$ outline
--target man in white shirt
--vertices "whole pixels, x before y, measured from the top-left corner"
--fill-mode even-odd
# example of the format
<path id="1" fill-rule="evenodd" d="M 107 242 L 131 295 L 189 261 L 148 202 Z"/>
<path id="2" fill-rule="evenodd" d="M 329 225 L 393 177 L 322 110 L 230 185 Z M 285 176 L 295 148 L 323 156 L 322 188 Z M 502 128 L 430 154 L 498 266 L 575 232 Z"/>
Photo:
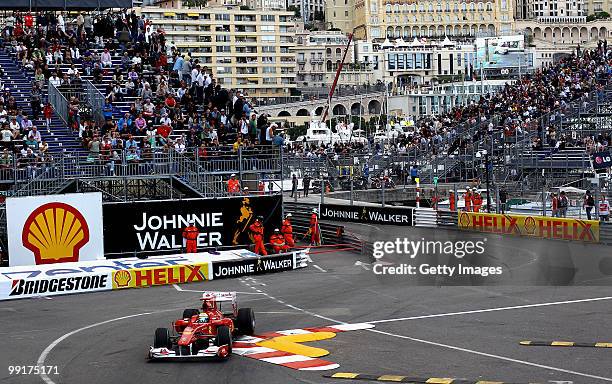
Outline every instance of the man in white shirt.
<path id="1" fill-rule="evenodd" d="M 36 126 L 32 126 L 32 130 L 28 133 L 28 137 L 29 139 L 33 139 L 39 143 L 43 140 L 42 139 L 40 132 L 38 131 Z"/>
<path id="2" fill-rule="evenodd" d="M 56 72 L 53 72 L 51 77 L 49 79 L 49 83 L 56 87 L 59 87 L 61 84 L 61 79 L 58 77 Z"/>
<path id="3" fill-rule="evenodd" d="M 8 125 L 9 124 L 4 124 L 2 130 L 1 132 L 0 130 L 0 140 L 5 143 L 11 142 L 13 138 L 13 131 L 11 131 Z"/>
<path id="4" fill-rule="evenodd" d="M 609 220 L 610 212 L 610 208 L 609 201 L 607 200 L 605 195 L 601 195 L 600 201 L 598 205 L 598 212 L 600 220 L 601 221 L 607 221 Z"/>

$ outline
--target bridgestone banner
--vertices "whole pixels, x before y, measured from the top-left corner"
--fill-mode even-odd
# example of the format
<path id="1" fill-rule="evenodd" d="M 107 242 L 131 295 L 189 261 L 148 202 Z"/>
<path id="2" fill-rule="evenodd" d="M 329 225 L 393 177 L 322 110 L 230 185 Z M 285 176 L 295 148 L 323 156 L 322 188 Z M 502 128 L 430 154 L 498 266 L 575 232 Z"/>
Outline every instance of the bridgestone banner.
<path id="1" fill-rule="evenodd" d="M 183 248 L 182 230 L 187 226 L 190 220 L 194 220 L 200 232 L 198 238 L 198 251 L 226 246 L 233 246 L 250 244 L 249 227 L 259 215 L 263 216 L 267 240 L 274 229 L 280 227 L 281 220 L 282 200 L 281 196 L 257 196 L 214 199 L 195 199 L 104 204 L 103 208 L 104 226 L 104 243 L 107 257 L 118 257 L 136 253 L 138 254 L 155 255 L 181 252 Z"/>
<path id="2" fill-rule="evenodd" d="M 413 226 L 413 209 L 409 208 L 391 207 L 357 206 L 327 204 L 320 204 L 321 220 L 329 220 L 351 222 L 394 225 Z"/>
<path id="3" fill-rule="evenodd" d="M 598 221 L 592 220 L 583 220 L 551 217 L 518 215 L 508 215 L 481 213 L 462 212 L 458 216 L 458 228 L 463 229 L 492 233 L 497 233 L 503 235 L 518 235 L 549 239 L 567 240 L 589 242 L 599 242 L 600 229 Z"/>

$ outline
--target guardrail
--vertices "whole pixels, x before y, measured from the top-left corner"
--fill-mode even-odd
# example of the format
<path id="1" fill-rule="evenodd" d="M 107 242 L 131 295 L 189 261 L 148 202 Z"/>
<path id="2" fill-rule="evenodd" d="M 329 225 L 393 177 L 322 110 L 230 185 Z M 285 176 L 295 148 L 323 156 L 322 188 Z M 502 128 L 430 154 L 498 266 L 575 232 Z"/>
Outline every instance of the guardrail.
<path id="1" fill-rule="evenodd" d="M 327 223 L 319 222 L 322 242 L 323 246 L 332 246 L 337 249 L 347 250 L 362 253 L 364 252 L 365 242 L 356 235 L 346 231 L 343 226 Z M 283 202 L 284 213 L 292 213 L 292 224 L 294 232 L 294 237 L 295 241 L 303 240 L 307 235 L 309 228 L 311 212 L 313 208 L 318 208 L 318 204 L 299 203 L 289 202 Z"/>

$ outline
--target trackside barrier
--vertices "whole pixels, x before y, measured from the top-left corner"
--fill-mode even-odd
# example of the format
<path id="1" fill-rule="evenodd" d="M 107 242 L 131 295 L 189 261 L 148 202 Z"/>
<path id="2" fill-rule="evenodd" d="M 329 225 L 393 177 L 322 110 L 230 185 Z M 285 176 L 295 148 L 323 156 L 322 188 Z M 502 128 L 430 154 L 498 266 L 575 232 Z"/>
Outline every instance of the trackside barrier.
<path id="1" fill-rule="evenodd" d="M 458 217 L 458 228 L 468 230 L 506 235 L 517 235 L 547 239 L 566 240 L 586 242 L 599 242 L 600 236 L 600 228 L 599 221 L 591 220 L 585 220 L 551 217 L 505 214 L 506 215 L 485 213 L 461 212 Z"/>
<path id="2" fill-rule="evenodd" d="M 320 222 L 320 228 L 323 246 L 336 247 L 345 250 L 349 250 L 362 253 L 363 251 L 364 242 L 353 234 L 345 231 L 344 226 Z M 304 241 L 309 242 L 309 236 L 308 232 L 310 223 L 310 216 L 313 208 L 318 208 L 318 204 L 311 204 L 284 202 L 284 212 L 293 214 L 291 222 L 294 230 L 294 239 L 297 241 Z"/>
<path id="3" fill-rule="evenodd" d="M 414 226 L 421 227 L 436 227 L 438 223 L 438 217 L 436 213 L 433 209 L 423 208 L 416 208 L 414 211 Z"/>
<path id="4" fill-rule="evenodd" d="M 600 243 L 608 244 L 612 244 L 612 224 L 608 222 L 601 222 L 600 225 Z"/>
<path id="5" fill-rule="evenodd" d="M 309 259 L 309 248 L 292 252 L 261 257 L 253 253 L 244 257 L 245 252 L 222 251 L 205 255 L 195 254 L 160 256 L 142 260 L 135 258 L 116 260 L 101 260 L 96 262 L 66 263 L 59 265 L 52 265 L 0 268 L 0 300 L 15 299 L 116 290 L 131 288 L 144 288 L 153 286 L 194 282 L 286 271 L 306 267 Z"/>

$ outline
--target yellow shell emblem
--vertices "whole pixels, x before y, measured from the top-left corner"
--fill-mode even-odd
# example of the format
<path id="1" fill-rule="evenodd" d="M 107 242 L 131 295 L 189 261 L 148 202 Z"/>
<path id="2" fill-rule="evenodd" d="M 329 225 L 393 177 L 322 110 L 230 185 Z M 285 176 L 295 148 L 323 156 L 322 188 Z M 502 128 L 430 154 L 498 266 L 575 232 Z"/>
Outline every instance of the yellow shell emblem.
<path id="1" fill-rule="evenodd" d="M 36 264 L 47 264 L 63 262 L 77 262 L 79 258 L 79 251 L 89 240 L 89 229 L 86 221 L 82 214 L 74 207 L 65 203 L 53 202 L 41 206 L 32 212 L 25 222 L 22 234 L 22 244 L 34 253 Z"/>

